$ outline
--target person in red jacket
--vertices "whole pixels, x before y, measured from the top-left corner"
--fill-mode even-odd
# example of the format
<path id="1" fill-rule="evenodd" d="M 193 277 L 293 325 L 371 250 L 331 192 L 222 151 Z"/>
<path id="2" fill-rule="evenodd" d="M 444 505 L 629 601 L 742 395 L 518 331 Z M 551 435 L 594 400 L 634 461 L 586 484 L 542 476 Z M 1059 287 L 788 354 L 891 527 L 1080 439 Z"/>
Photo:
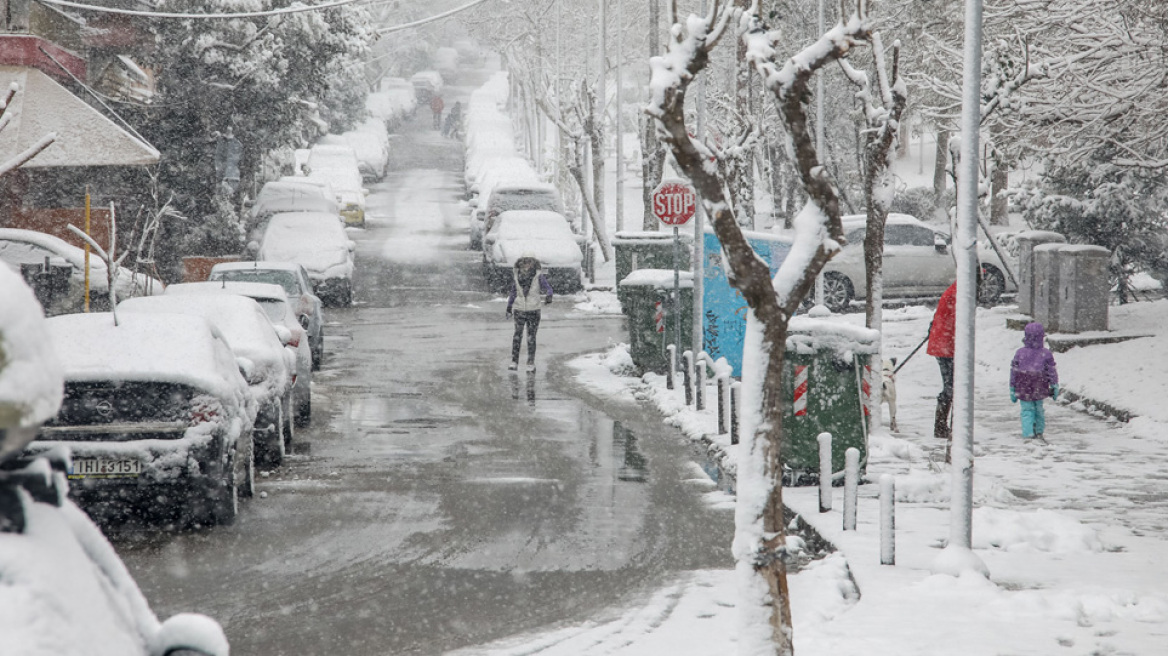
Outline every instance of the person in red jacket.
<path id="1" fill-rule="evenodd" d="M 948 287 L 939 300 L 929 332 L 927 354 L 936 357 L 941 371 L 943 389 L 938 396 L 934 428 L 935 438 L 951 439 L 951 429 L 949 425 L 949 419 L 953 401 L 956 299 L 956 281 Z"/>

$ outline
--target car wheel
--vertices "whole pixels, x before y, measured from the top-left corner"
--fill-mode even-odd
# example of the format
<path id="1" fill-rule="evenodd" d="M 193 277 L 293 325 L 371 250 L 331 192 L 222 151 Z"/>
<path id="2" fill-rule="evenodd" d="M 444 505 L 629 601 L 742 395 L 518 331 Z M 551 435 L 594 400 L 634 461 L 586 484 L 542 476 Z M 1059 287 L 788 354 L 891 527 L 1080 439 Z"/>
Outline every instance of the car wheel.
<path id="1" fill-rule="evenodd" d="M 851 281 L 845 276 L 837 272 L 826 272 L 823 279 L 824 301 L 827 308 L 833 312 L 838 313 L 846 311 L 854 297 L 854 291 Z"/>
<path id="2" fill-rule="evenodd" d="M 227 473 L 225 480 L 213 486 L 209 496 L 211 507 L 210 518 L 215 524 L 224 525 L 230 525 L 234 523 L 238 515 L 239 509 L 239 483 L 236 478 L 236 473 L 234 469 L 234 455 L 229 455 L 227 465 L 225 469 Z"/>
<path id="3" fill-rule="evenodd" d="M 297 404 L 296 419 L 296 427 L 304 427 L 308 426 L 311 420 L 312 409 L 311 398 L 311 393 L 309 393 L 304 401 Z"/>
<path id="4" fill-rule="evenodd" d="M 262 463 L 266 466 L 277 467 L 281 465 L 286 452 L 284 434 L 285 417 L 282 405 L 278 410 L 274 430 L 264 431 L 262 454 Z"/>
<path id="5" fill-rule="evenodd" d="M 982 265 L 982 278 L 978 288 L 978 304 L 985 306 L 992 306 L 998 304 L 1005 290 L 1005 279 L 1003 273 L 992 265 Z"/>

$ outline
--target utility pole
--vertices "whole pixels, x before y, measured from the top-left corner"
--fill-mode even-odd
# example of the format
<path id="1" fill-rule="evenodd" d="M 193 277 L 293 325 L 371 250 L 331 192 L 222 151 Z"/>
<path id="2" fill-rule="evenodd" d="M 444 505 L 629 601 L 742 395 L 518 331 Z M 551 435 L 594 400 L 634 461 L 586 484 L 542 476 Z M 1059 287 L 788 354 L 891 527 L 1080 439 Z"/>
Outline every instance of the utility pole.
<path id="1" fill-rule="evenodd" d="M 699 194 L 694 220 L 694 236 L 692 260 L 693 294 L 692 353 L 695 365 L 704 367 L 705 363 L 698 358 L 704 349 L 704 242 L 705 211 Z M 696 128 L 698 141 L 705 140 L 706 99 L 706 76 L 700 76 L 697 86 L 697 113 Z M 695 382 L 695 404 L 698 409 L 703 407 L 705 390 L 699 388 L 696 383 L 705 379 L 699 376 Z M 701 0 L 701 14 L 705 15 L 707 8 L 707 0 Z"/>
<path id="2" fill-rule="evenodd" d="M 735 211 L 739 224 L 751 229 L 755 229 L 754 186 L 754 161 L 753 152 L 739 156 L 734 167 L 736 173 L 735 178 L 738 188 L 735 195 L 738 202 Z M 732 69 L 734 76 L 734 100 L 736 112 L 740 118 L 752 117 L 751 88 L 751 67 L 747 62 L 746 41 L 738 38 L 736 56 L 732 61 Z M 735 6 L 745 12 L 751 8 L 753 0 L 735 0 Z"/>
<path id="3" fill-rule="evenodd" d="M 978 159 L 981 106 L 982 0 L 966 0 L 965 36 L 960 145 L 957 182 L 958 188 L 957 220 L 953 248 L 957 263 L 957 283 L 954 373 L 954 417 L 950 450 L 952 473 L 950 531 L 948 544 L 934 562 L 933 572 L 957 575 L 966 571 L 976 571 L 988 577 L 986 565 L 972 550 L 973 426 L 975 363 L 974 343 L 978 261 L 976 249 L 978 222 Z"/>
<path id="4" fill-rule="evenodd" d="M 825 95 L 824 78 L 824 71 L 819 71 L 816 76 L 816 119 L 815 123 L 816 143 L 816 150 L 821 161 L 826 161 L 824 93 Z M 815 304 L 810 313 L 815 316 L 822 316 L 830 313 L 825 303 L 824 276 L 821 272 L 816 278 L 814 290 Z M 826 17 L 825 0 L 818 0 L 818 34 L 823 35 L 826 29 Z"/>
<path id="5" fill-rule="evenodd" d="M 642 126 L 642 198 L 643 212 L 642 231 L 655 231 L 660 227 L 651 210 L 651 193 L 660 180 L 665 157 L 662 146 L 656 137 L 654 122 L 650 120 L 644 120 Z M 660 56 L 660 0 L 649 0 L 648 18 L 649 24 L 649 58 Z"/>
<path id="6" fill-rule="evenodd" d="M 615 175 L 616 185 L 615 189 L 616 231 L 624 231 L 624 190 L 623 185 L 624 177 L 622 97 L 623 77 L 623 0 L 617 0 L 617 31 L 616 35 L 617 47 L 615 106 L 616 110 L 615 121 L 616 170 Z"/>

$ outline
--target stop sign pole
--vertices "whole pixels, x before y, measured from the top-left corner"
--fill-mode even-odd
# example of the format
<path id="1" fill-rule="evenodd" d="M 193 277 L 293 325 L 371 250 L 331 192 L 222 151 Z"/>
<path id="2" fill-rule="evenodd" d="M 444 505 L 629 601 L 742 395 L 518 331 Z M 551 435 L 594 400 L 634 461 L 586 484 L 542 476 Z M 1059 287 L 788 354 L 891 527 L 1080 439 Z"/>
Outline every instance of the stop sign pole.
<path id="1" fill-rule="evenodd" d="M 696 211 L 696 194 L 692 186 L 683 180 L 669 179 L 661 182 L 652 193 L 652 213 L 664 225 L 672 227 L 674 244 L 673 255 L 674 283 L 671 308 L 676 328 L 674 353 L 678 352 L 682 345 L 680 294 L 679 266 L 680 260 L 680 246 L 679 229 L 693 219 Z M 672 389 L 675 362 L 670 361 L 667 372 L 667 387 Z"/>

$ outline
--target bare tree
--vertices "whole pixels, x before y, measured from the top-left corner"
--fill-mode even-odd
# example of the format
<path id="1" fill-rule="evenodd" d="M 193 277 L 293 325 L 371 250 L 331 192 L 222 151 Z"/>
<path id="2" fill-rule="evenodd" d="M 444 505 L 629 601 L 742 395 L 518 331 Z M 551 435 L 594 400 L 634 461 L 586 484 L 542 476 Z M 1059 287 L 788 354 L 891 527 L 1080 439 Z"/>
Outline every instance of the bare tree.
<path id="1" fill-rule="evenodd" d="M 676 0 L 669 3 L 669 48 L 666 55 L 652 60 L 652 98 L 645 111 L 657 121 L 658 135 L 670 149 L 679 167 L 696 188 L 724 251 L 730 283 L 742 294 L 750 309 L 750 331 L 759 337 L 758 350 L 749 354 L 761 376 L 744 376 L 745 456 L 739 465 L 739 504 L 734 551 L 741 569 L 751 577 L 750 589 L 766 592 L 745 600 L 743 612 L 752 617 L 765 616 L 770 628 L 767 640 L 777 654 L 793 654 L 791 619 L 786 576 L 785 523 L 783 519 L 782 486 L 783 400 L 780 393 L 785 346 L 791 317 L 812 288 L 817 275 L 845 241 L 840 220 L 840 201 L 836 186 L 820 160 L 808 122 L 809 83 L 817 72 L 872 39 L 863 2 L 857 12 L 780 67 L 776 50 L 778 35 L 765 27 L 756 1 L 744 15 L 727 1 L 713 0 L 708 15 L 679 21 Z M 712 52 L 737 16 L 748 28 L 743 36 L 747 58 L 776 100 L 808 201 L 796 219 L 794 245 L 774 280 L 743 234 L 725 190 L 725 178 L 716 167 L 708 166 L 711 149 L 691 136 L 685 122 L 685 94 L 694 80 L 707 66 Z M 740 645 L 755 637 L 742 635 Z"/>

